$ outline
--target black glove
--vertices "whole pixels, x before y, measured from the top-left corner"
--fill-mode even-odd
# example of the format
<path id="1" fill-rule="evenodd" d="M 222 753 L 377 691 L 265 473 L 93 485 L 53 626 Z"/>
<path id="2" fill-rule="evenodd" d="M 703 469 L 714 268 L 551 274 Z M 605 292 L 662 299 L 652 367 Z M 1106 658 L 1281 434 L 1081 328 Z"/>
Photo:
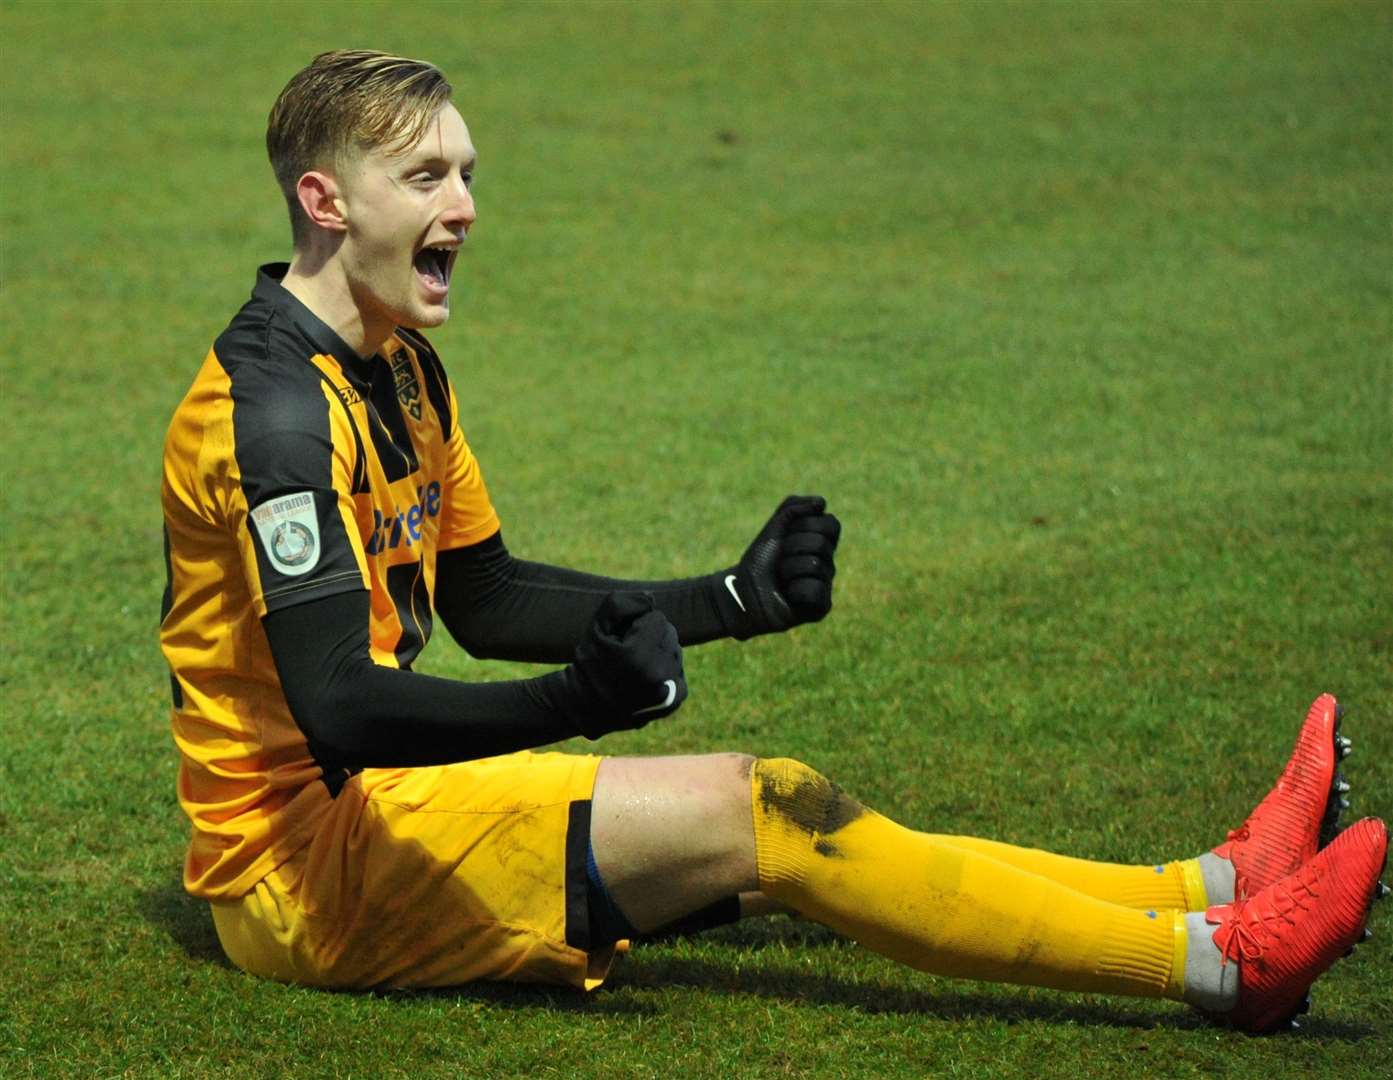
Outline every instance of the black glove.
<path id="1" fill-rule="evenodd" d="M 607 732 L 634 729 L 675 712 L 688 695 L 677 630 L 655 606 L 652 594 L 637 592 L 615 592 L 606 597 L 575 653 L 575 661 L 563 671 L 566 685 L 564 709 L 585 737 L 595 740 Z"/>
<path id="2" fill-rule="evenodd" d="M 832 583 L 835 573 L 834 555 L 840 535 L 839 519 L 825 512 L 826 500 L 818 496 L 788 496 L 743 555 L 739 564 L 715 575 L 714 584 L 717 605 L 726 628 L 737 639 L 786 630 L 802 623 L 819 621 L 830 611 Z"/>

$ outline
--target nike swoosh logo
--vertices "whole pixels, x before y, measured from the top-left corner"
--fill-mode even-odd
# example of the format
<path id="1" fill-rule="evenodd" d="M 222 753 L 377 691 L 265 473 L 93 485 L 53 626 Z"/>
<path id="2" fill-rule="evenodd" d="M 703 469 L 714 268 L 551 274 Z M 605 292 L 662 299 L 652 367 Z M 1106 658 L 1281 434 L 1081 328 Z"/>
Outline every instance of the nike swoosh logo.
<path id="1" fill-rule="evenodd" d="M 677 688 L 675 680 L 669 679 L 664 681 L 667 691 L 667 696 L 665 700 L 656 705 L 635 711 L 632 715 L 637 716 L 658 711 L 666 708 L 672 705 L 676 698 Z"/>
<path id="2" fill-rule="evenodd" d="M 725 577 L 724 582 L 725 586 L 743 613 L 747 610 L 738 593 L 735 587 L 735 579 L 736 575 L 730 574 Z"/>

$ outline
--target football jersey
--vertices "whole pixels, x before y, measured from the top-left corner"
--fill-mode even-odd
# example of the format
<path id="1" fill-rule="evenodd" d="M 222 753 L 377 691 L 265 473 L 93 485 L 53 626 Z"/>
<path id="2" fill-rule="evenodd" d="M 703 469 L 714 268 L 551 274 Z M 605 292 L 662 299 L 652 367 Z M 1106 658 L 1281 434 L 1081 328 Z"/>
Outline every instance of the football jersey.
<path id="1" fill-rule="evenodd" d="M 459 427 L 457 399 L 435 352 L 418 332 L 398 329 L 372 358 L 364 360 L 280 284 L 286 264 L 262 267 L 251 297 L 214 344 L 170 424 L 165 443 L 162 487 L 167 575 L 160 641 L 172 673 L 172 731 L 181 756 L 177 795 L 194 828 L 183 877 L 190 893 L 212 899 L 239 896 L 306 843 L 330 805 L 332 782 L 290 714 L 260 619 L 270 611 L 350 590 L 370 591 L 370 653 L 375 663 L 407 669 L 430 637 L 436 552 L 484 541 L 500 529 L 479 468 Z"/>

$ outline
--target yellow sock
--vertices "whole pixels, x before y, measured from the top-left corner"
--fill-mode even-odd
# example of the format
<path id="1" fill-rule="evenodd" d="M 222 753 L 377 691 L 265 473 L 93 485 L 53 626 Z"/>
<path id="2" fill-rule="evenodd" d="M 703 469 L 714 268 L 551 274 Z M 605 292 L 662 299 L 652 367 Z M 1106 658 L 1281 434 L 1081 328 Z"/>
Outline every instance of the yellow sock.
<path id="1" fill-rule="evenodd" d="M 935 974 L 1082 991 L 1180 999 L 1182 993 L 1186 937 L 1183 914 L 1166 910 L 1143 911 L 1112 904 L 965 847 L 903 827 L 864 808 L 808 766 L 789 759 L 763 759 L 752 771 L 752 798 L 760 889 L 767 895 L 893 959 Z"/>
<path id="2" fill-rule="evenodd" d="M 970 850 L 1048 878 L 1099 899 L 1131 908 L 1172 909 L 1186 912 L 1205 911 L 1209 904 L 1198 859 L 1191 859 L 1147 866 L 1097 862 L 1060 855 L 1038 849 L 1020 847 L 974 837 L 934 834 L 935 840 Z"/>

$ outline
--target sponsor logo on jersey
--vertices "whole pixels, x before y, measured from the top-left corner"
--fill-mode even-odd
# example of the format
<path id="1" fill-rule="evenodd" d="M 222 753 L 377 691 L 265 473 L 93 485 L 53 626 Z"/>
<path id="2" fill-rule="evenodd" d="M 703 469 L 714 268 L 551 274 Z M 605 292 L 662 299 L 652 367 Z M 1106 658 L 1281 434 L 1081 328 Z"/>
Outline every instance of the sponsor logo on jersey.
<path id="1" fill-rule="evenodd" d="M 400 403 L 418 422 L 422 417 L 421 395 L 420 387 L 409 355 L 404 349 L 393 354 L 391 361 L 396 394 Z"/>
<path id="2" fill-rule="evenodd" d="M 312 493 L 307 491 L 279 496 L 262 503 L 252 510 L 251 516 L 262 545 L 273 568 L 286 576 L 300 576 L 312 570 L 318 562 L 321 550 L 318 521 Z"/>
<path id="3" fill-rule="evenodd" d="M 356 390 L 351 386 L 345 386 L 341 387 L 334 387 L 344 405 L 348 407 L 361 403 L 362 399 Z"/>
<path id="4" fill-rule="evenodd" d="M 417 502 L 405 508 L 395 507 L 393 513 L 385 515 L 375 507 L 373 530 L 365 546 L 366 553 L 372 555 L 404 545 L 409 547 L 421 541 L 423 524 L 426 519 L 437 517 L 441 507 L 441 485 L 436 481 L 424 487 L 417 487 Z"/>

